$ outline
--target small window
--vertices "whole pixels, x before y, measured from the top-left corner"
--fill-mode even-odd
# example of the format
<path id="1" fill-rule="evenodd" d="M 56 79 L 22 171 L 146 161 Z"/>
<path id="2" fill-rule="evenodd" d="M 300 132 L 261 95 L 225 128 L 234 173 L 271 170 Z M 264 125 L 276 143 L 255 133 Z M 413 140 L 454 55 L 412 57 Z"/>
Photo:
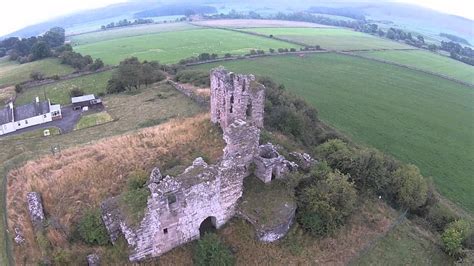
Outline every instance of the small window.
<path id="1" fill-rule="evenodd" d="M 47 116 L 48 115 L 44 114 L 43 117 L 46 118 Z"/>
<path id="2" fill-rule="evenodd" d="M 21 126 L 21 124 L 22 123 L 18 122 L 18 126 Z"/>
<path id="3" fill-rule="evenodd" d="M 163 231 L 164 234 L 168 234 L 168 228 L 164 228 Z"/>
<path id="4" fill-rule="evenodd" d="M 170 205 L 176 202 L 177 201 L 176 196 L 175 194 L 170 194 L 170 196 L 169 194 L 167 198 L 168 200 L 168 204 Z"/>
<path id="5" fill-rule="evenodd" d="M 25 120 L 25 124 L 28 124 L 28 122 L 29 121 Z"/>

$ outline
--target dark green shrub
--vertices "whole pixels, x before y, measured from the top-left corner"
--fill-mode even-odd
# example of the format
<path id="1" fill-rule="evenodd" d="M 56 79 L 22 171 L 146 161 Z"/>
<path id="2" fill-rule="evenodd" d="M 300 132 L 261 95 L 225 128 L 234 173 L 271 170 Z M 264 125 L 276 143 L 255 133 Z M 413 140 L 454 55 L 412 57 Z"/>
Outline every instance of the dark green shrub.
<path id="1" fill-rule="evenodd" d="M 15 87 L 15 92 L 17 93 L 21 93 L 23 91 L 23 87 L 19 84 L 16 84 Z"/>
<path id="2" fill-rule="evenodd" d="M 73 88 L 72 90 L 71 88 L 70 95 L 72 97 L 76 97 L 85 95 L 84 94 L 84 93 L 81 89 L 77 88 Z"/>
<path id="3" fill-rule="evenodd" d="M 209 87 L 210 85 L 209 73 L 208 71 L 200 70 L 182 70 L 177 73 L 175 77 L 175 81 L 182 83 L 189 83 L 195 85 L 193 86 L 205 87 Z"/>
<path id="4" fill-rule="evenodd" d="M 83 215 L 79 221 L 77 226 L 77 230 L 80 237 L 85 243 L 92 245 L 105 245 L 109 242 L 109 238 L 105 227 L 103 223 L 101 218 L 99 209 L 88 209 Z"/>
<path id="5" fill-rule="evenodd" d="M 433 206 L 429 211 L 426 217 L 426 219 L 431 226 L 438 232 L 442 232 L 448 224 L 454 221 L 458 218 L 456 214 L 451 210 L 450 209 L 445 207 L 438 204 L 438 205 Z"/>
<path id="6" fill-rule="evenodd" d="M 195 265 L 204 266 L 212 266 L 217 265 L 221 266 L 234 265 L 235 261 L 233 256 L 231 252 L 220 240 L 216 234 L 211 233 L 207 233 L 196 243 L 194 251 L 194 261 Z"/>
<path id="7" fill-rule="evenodd" d="M 297 217 L 298 222 L 304 230 L 314 236 L 325 236 L 334 233 L 337 228 L 345 223 L 347 217 L 353 212 L 357 198 L 356 191 L 352 183 L 348 181 L 347 176 L 337 172 L 328 171 L 328 168 L 323 166 L 321 169 L 316 169 L 310 172 L 309 176 L 297 187 L 296 193 L 298 206 Z"/>
<path id="8" fill-rule="evenodd" d="M 143 188 L 146 183 L 148 179 L 149 174 L 146 172 L 142 170 L 137 170 L 129 174 L 127 183 L 128 187 L 128 190 L 134 190 Z"/>

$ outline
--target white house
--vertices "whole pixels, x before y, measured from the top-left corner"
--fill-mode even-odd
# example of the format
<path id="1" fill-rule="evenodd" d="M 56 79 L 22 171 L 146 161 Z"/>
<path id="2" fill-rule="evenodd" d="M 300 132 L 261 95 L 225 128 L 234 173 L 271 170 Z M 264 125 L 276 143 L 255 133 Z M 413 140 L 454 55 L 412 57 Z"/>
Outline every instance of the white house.
<path id="1" fill-rule="evenodd" d="M 28 104 L 16 107 L 11 103 L 2 109 L 0 109 L 0 135 L 3 135 L 24 128 L 49 122 L 62 118 L 61 109 L 60 105 L 51 105 L 50 101 L 44 101 L 40 102 L 37 96 L 35 102 Z"/>

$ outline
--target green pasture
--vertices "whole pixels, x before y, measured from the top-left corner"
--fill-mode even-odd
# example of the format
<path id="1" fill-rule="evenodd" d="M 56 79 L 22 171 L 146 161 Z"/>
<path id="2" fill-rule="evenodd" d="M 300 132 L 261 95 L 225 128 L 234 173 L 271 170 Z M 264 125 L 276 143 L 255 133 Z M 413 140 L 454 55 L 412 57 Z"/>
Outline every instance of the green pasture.
<path id="1" fill-rule="evenodd" d="M 241 33 L 224 30 L 214 29 L 201 29 L 197 30 L 193 30 L 170 32 L 166 32 L 155 34 L 150 34 L 133 37 L 121 38 L 77 46 L 74 48 L 77 52 L 90 55 L 94 58 L 100 58 L 107 64 L 117 64 L 122 60 L 128 57 L 135 56 L 142 60 L 157 60 L 163 63 L 175 63 L 184 58 L 195 56 L 205 52 L 223 55 L 227 53 L 238 55 L 249 53 L 251 49 L 262 49 L 268 51 L 269 48 L 298 48 L 298 46 L 284 42 Z"/>
<path id="2" fill-rule="evenodd" d="M 207 69 L 222 64 L 233 71 L 268 76 L 285 85 L 288 90 L 300 96 L 318 109 L 322 119 L 357 141 L 373 146 L 398 158 L 403 161 L 417 165 L 425 176 L 433 176 L 438 189 L 449 198 L 474 213 L 474 180 L 472 176 L 474 169 L 474 105 L 474 89 L 442 78 L 396 66 L 343 55 L 327 53 L 309 55 L 304 57 L 294 56 L 283 56 L 225 62 L 198 67 Z"/>
<path id="3" fill-rule="evenodd" d="M 358 54 L 371 58 L 380 59 L 417 68 L 428 71 L 451 77 L 456 79 L 474 84 L 474 67 L 453 59 L 430 52 L 421 50 L 409 50 L 405 51 L 382 51 L 362 52 L 358 52 Z"/>
<path id="4" fill-rule="evenodd" d="M 68 80 L 24 90 L 22 93 L 18 94 L 15 103 L 17 105 L 28 103 L 34 100 L 37 95 L 41 99 L 48 98 L 54 103 L 58 103 L 64 105 L 70 104 L 70 93 L 73 88 L 77 88 L 81 90 L 86 94 L 92 94 L 105 93 L 106 91 L 107 81 L 111 78 L 112 71 L 105 71 Z"/>
<path id="5" fill-rule="evenodd" d="M 393 49 L 399 49 L 410 48 L 410 46 L 392 41 L 380 38 L 367 34 L 346 29 L 334 28 L 253 28 L 246 31 L 262 34 L 269 36 L 272 35 L 279 38 L 306 44 L 307 45 L 320 45 L 322 49 L 344 51 L 348 50 Z"/>
<path id="6" fill-rule="evenodd" d="M 30 80 L 30 74 L 35 71 L 41 72 L 46 76 L 59 75 L 63 75 L 71 73 L 75 70 L 71 66 L 65 65 L 60 64 L 58 59 L 52 58 L 45 59 L 24 64 L 20 64 L 15 61 L 8 61 L 6 57 L 0 59 L 0 85 L 14 85 L 21 82 L 25 81 Z"/>
<path id="7" fill-rule="evenodd" d="M 166 32 L 182 31 L 183 30 L 199 29 L 200 28 L 187 23 L 182 22 L 180 23 L 152 24 L 138 25 L 97 31 L 89 33 L 80 34 L 68 37 L 68 38 L 72 43 L 74 45 L 81 45 L 103 41 L 120 38 L 130 37 L 151 34 Z M 100 24 L 97 28 L 100 28 Z"/>

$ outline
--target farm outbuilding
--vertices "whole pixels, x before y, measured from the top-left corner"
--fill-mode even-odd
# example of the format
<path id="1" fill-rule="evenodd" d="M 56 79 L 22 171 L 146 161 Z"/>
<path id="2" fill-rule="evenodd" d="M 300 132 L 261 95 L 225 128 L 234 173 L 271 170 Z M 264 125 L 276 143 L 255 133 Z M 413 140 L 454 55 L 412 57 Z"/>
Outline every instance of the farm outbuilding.
<path id="1" fill-rule="evenodd" d="M 83 107 L 93 108 L 102 107 L 102 103 L 101 99 L 97 98 L 92 94 L 88 94 L 90 95 L 85 95 L 71 98 L 72 105 L 74 110 L 79 110 L 85 108 Z"/>

